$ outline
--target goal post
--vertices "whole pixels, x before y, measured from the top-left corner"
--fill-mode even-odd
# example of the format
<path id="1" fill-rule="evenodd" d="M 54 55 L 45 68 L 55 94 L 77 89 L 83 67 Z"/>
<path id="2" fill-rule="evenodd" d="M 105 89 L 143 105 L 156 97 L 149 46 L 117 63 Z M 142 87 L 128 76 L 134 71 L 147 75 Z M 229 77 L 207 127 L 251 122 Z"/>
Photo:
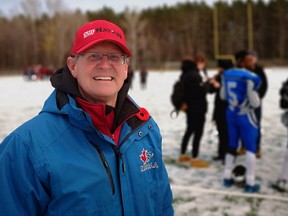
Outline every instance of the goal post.
<path id="1" fill-rule="evenodd" d="M 234 54 L 228 54 L 230 53 L 224 54 L 220 53 L 219 34 L 219 27 L 218 10 L 217 5 L 214 5 L 213 14 L 213 21 L 214 49 L 214 58 L 217 59 L 230 59 L 235 65 L 236 61 Z M 248 48 L 249 50 L 253 50 L 254 48 L 254 43 L 253 36 L 254 38 L 253 31 L 253 11 L 252 4 L 249 0 L 247 3 L 247 27 L 248 31 L 247 35 L 248 39 Z"/>

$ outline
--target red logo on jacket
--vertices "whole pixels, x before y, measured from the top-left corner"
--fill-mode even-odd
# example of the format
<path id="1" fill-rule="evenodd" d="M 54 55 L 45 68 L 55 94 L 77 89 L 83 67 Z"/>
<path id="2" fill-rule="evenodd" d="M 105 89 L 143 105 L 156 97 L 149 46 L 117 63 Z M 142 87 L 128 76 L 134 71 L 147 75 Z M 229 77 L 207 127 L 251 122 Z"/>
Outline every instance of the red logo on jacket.
<path id="1" fill-rule="evenodd" d="M 141 154 L 139 155 L 140 159 L 144 164 L 148 163 L 153 156 L 154 154 L 153 153 L 148 151 L 148 150 L 143 149 Z"/>
<path id="2" fill-rule="evenodd" d="M 141 165 L 140 168 L 141 172 L 144 172 L 151 169 L 157 169 L 158 167 L 158 165 L 156 161 L 151 161 L 151 159 L 154 155 L 154 153 L 147 151 L 149 150 L 142 149 L 142 151 L 140 155 L 139 154 L 140 159 L 143 163 L 142 167 Z"/>

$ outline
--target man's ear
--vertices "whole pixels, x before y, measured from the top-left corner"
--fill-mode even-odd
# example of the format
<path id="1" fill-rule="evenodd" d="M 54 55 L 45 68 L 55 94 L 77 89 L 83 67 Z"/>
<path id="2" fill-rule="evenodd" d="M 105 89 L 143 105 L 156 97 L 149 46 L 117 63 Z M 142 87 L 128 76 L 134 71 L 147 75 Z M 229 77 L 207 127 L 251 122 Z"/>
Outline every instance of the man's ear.
<path id="1" fill-rule="evenodd" d="M 126 74 L 126 79 L 128 76 L 128 64 L 125 64 L 124 70 Z"/>
<path id="2" fill-rule="evenodd" d="M 75 58 L 74 58 L 70 56 L 68 57 L 66 62 L 69 69 L 73 77 L 75 78 L 77 77 L 77 73 L 75 69 L 76 69 L 76 62 Z"/>

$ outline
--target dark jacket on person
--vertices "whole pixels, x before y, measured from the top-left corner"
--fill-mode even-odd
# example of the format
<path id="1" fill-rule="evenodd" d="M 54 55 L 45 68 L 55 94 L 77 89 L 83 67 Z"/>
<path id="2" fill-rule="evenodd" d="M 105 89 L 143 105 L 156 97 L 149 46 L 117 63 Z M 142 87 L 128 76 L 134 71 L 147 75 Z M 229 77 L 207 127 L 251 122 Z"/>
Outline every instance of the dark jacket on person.
<path id="1" fill-rule="evenodd" d="M 226 119 L 226 113 L 227 103 L 226 101 L 221 99 L 220 96 L 220 87 L 219 89 L 213 88 L 215 87 L 210 86 L 209 93 L 215 93 L 216 95 L 215 94 L 214 104 L 214 108 L 212 116 L 212 120 L 217 121 L 222 121 Z M 221 75 L 219 74 L 218 73 L 215 77 L 216 81 L 220 83 L 221 83 Z"/>
<path id="2" fill-rule="evenodd" d="M 188 106 L 188 111 L 190 111 L 196 113 L 206 113 L 208 105 L 207 104 L 206 94 L 208 90 L 208 84 L 204 83 L 195 63 L 191 61 L 185 60 L 184 60 L 181 67 L 182 73 L 180 79 L 184 80 L 185 90 L 185 101 Z"/>
<path id="3" fill-rule="evenodd" d="M 258 92 L 259 96 L 261 99 L 264 98 L 265 95 L 267 91 L 268 87 L 268 83 L 266 75 L 264 71 L 263 67 L 257 64 L 252 72 L 253 72 L 258 75 L 261 79 L 261 84 L 257 92 Z"/>

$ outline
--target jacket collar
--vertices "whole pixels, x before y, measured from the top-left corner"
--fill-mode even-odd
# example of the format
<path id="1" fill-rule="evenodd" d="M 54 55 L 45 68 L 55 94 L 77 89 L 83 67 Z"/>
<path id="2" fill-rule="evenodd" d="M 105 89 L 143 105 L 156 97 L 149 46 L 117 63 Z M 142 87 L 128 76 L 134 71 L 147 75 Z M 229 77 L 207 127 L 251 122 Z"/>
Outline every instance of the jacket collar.
<path id="1" fill-rule="evenodd" d="M 67 65 L 65 67 L 58 70 L 54 73 L 50 79 L 52 85 L 57 91 L 56 97 L 58 109 L 61 110 L 63 106 L 69 103 L 68 95 L 72 96 L 73 98 L 77 97 L 83 100 L 85 100 L 81 94 L 78 88 L 78 84 L 76 79 L 72 75 Z M 118 126 L 130 116 L 139 112 L 138 107 L 127 97 L 129 89 L 129 84 L 126 78 L 122 87 L 118 93 L 118 96 L 116 104 L 115 111 L 114 124 L 111 131 L 113 132 Z M 110 112 L 112 108 L 106 105 L 106 112 Z"/>
<path id="2" fill-rule="evenodd" d="M 63 68 L 61 68 L 56 71 L 51 77 L 50 79 L 52 86 L 56 89 L 74 96 L 84 99 L 79 90 L 77 81 L 72 75 L 67 65 Z"/>

